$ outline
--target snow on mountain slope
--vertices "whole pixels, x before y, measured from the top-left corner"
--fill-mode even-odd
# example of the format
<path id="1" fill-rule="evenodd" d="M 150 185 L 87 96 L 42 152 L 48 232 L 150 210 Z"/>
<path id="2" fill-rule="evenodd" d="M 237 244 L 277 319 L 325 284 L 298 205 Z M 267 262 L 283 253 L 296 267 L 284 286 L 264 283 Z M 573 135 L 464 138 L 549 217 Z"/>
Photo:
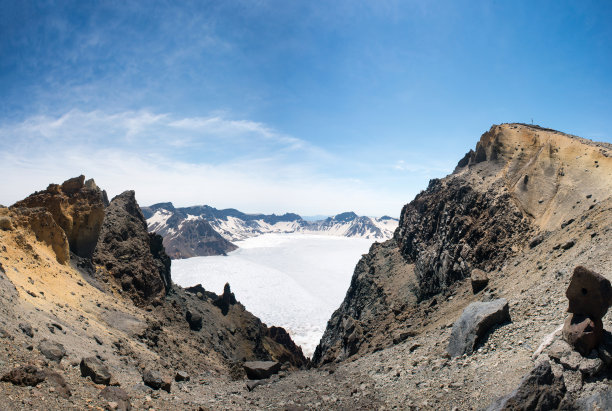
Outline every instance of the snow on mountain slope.
<path id="1" fill-rule="evenodd" d="M 176 208 L 170 203 L 160 203 L 149 207 L 143 207 L 143 212 L 147 220 L 149 231 L 156 232 L 164 237 L 164 242 L 175 246 L 175 250 L 170 250 L 169 254 L 175 258 L 183 258 L 194 255 L 215 255 L 215 248 L 220 249 L 219 254 L 223 254 L 233 249 L 234 245 L 228 242 L 239 241 L 269 233 L 302 233 L 360 238 L 381 241 L 391 238 L 398 223 L 397 219 L 386 216 L 378 218 L 357 215 L 353 212 L 346 212 L 322 220 L 308 221 L 296 214 L 290 213 L 282 215 L 246 214 L 234 209 L 218 210 L 209 206 L 198 206 L 182 208 Z M 194 250 L 198 247 L 197 232 L 201 232 L 208 236 L 208 241 L 215 241 L 215 247 L 205 247 L 207 254 L 199 254 Z M 176 243 L 186 243 L 182 238 L 188 235 L 190 248 L 188 252 L 180 247 L 176 247 Z M 232 246 L 218 242 L 211 229 Z M 206 225 L 194 231 L 193 224 Z"/>

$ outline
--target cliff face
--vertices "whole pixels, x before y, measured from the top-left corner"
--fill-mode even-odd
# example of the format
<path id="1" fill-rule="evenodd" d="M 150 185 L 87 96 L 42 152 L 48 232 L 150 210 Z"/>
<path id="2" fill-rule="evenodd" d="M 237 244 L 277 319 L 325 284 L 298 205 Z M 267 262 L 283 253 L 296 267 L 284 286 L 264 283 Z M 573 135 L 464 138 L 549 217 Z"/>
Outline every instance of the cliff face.
<path id="1" fill-rule="evenodd" d="M 415 331 L 410 327 L 428 313 L 427 304 L 436 304 L 436 295 L 447 297 L 476 267 L 494 275 L 500 271 L 510 258 L 527 249 L 534 238 L 547 238 L 581 216 L 612 194 L 612 146 L 583 139 L 540 127 L 520 124 L 502 124 L 491 128 L 459 163 L 453 173 L 443 179 L 430 181 L 429 187 L 403 208 L 394 239 L 373 247 L 357 266 L 348 292 L 340 308 L 333 315 L 312 360 L 317 365 L 373 351 L 407 338 Z"/>
<path id="2" fill-rule="evenodd" d="M 166 294 L 170 287 L 170 262 L 160 246 L 154 247 L 156 238 L 148 234 L 144 217 L 136 201 L 134 191 L 126 191 L 112 200 L 106 211 L 93 256 L 93 262 L 101 272 L 98 276 L 114 278 L 123 291 L 127 292 L 137 303 L 142 304 L 151 299 L 161 299 Z M 155 248 L 157 251 L 155 256 L 153 252 Z"/>

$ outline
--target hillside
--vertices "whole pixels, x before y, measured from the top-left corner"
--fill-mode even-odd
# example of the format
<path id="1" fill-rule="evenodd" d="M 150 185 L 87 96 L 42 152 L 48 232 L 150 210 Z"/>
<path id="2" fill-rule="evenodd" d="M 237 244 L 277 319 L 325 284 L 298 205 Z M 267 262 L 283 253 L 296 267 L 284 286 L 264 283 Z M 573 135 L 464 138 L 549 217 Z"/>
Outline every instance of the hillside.
<path id="1" fill-rule="evenodd" d="M 268 233 L 299 233 L 341 236 L 381 240 L 390 239 L 397 225 L 397 219 L 386 216 L 380 218 L 359 216 L 352 212 L 346 212 L 322 220 L 308 221 L 296 214 L 288 213 L 282 215 L 246 214 L 234 209 L 219 210 L 209 206 L 200 206 L 177 208 L 171 203 L 161 203 L 142 208 L 147 221 L 149 231 L 162 235 L 166 250 L 172 258 L 187 258 L 195 256 L 223 255 L 238 248 L 233 242 Z"/>
<path id="2" fill-rule="evenodd" d="M 127 191 L 109 201 L 93 181 L 81 176 L 58 185 L 53 184 L 8 208 L 0 208 L 0 329 L 0 340 L 5 349 L 0 354 L 1 375 L 22 364 L 33 364 L 41 375 L 53 375 L 32 395 L 17 386 L 2 382 L 1 409 L 84 409 L 88 407 L 106 407 L 108 402 L 99 396 L 102 387 L 80 376 L 79 369 L 82 358 L 97 357 L 112 374 L 114 383 L 124 388 L 137 408 L 145 407 L 145 398 L 134 393 L 151 391 L 142 384 L 146 371 L 159 372 L 165 378 L 173 378 L 180 371 L 196 376 L 205 371 L 209 378 L 240 378 L 243 374 L 242 363 L 247 360 L 276 360 L 290 368 L 306 365 L 306 360 L 283 329 L 264 325 L 236 301 L 228 285 L 222 297 L 198 287 L 186 290 L 171 283 L 170 260 L 163 250 L 161 236 L 147 233 L 145 220 L 132 191 Z M 168 404 L 157 395 L 148 406 L 167 410 Z M 61 380 L 68 388 L 70 395 L 55 383 Z"/>
<path id="3" fill-rule="evenodd" d="M 584 356 L 563 340 L 562 327 L 588 324 L 582 331 L 588 340 L 596 333 L 599 322 L 566 323 L 569 283 L 576 281 L 575 267 L 581 265 L 601 275 L 594 295 L 590 283 L 574 286 L 587 306 L 605 313 L 612 300 L 610 283 L 612 260 L 612 146 L 531 125 L 505 124 L 491 127 L 448 177 L 433 181 L 404 208 L 393 238 L 377 244 L 358 263 L 344 301 L 332 317 L 308 369 L 301 353 L 282 330 L 262 324 L 236 301 L 228 286 L 221 297 L 196 286 L 186 291 L 172 284 L 164 269 L 170 263 L 161 246 L 161 236 L 146 232 L 145 218 L 130 191 L 108 202 L 100 189 L 80 179 L 36 193 L 26 206 L 0 209 L 0 309 L 1 373 L 21 364 L 33 364 L 48 377 L 34 389 L 1 382 L 0 409 L 59 409 L 114 408 L 114 401 L 100 398 L 103 387 L 79 376 L 79 359 L 85 355 L 100 355 L 137 409 L 396 409 L 486 409 L 593 410 L 612 409 L 612 323 L 609 313 L 602 317 L 598 344 Z M 473 302 L 496 304 L 505 301 L 508 316 L 485 328 L 464 355 L 450 353 Z M 283 370 L 268 379 L 245 382 L 239 364 L 254 357 L 288 361 Z M 192 380 L 173 383 L 171 394 L 142 386 L 143 370 L 150 368 L 170 374 L 185 369 Z M 76 238 L 70 228 L 80 224 L 97 233 L 95 246 L 80 249 L 92 257 L 80 257 L 70 249 Z M 57 364 L 43 356 L 44 339 L 63 343 L 68 355 Z M 73 394 L 67 400 L 52 373 L 63 375 Z M 101 206 L 104 210 L 103 221 L 92 217 Z M 38 208 L 40 204 L 57 204 L 47 210 Z"/>

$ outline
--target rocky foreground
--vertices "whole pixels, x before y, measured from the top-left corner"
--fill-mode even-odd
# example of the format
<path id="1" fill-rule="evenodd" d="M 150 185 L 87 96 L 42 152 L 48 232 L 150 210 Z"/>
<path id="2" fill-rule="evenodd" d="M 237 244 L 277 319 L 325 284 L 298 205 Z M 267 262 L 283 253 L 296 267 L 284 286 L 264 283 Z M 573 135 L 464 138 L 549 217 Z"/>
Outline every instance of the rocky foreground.
<path id="1" fill-rule="evenodd" d="M 357 265 L 346 299 L 332 317 L 310 365 L 283 329 L 263 325 L 235 300 L 228 285 L 221 297 L 197 287 L 185 290 L 172 284 L 168 261 L 158 236 L 146 233 L 145 221 L 131 191 L 109 202 L 93 182 L 78 178 L 35 194 L 7 209 L 0 209 L 0 378 L 0 409 L 434 409 L 612 409 L 612 326 L 609 317 L 612 246 L 612 147 L 535 126 L 508 124 L 492 127 L 447 178 L 431 181 L 429 187 L 404 207 L 393 239 L 373 246 Z"/>

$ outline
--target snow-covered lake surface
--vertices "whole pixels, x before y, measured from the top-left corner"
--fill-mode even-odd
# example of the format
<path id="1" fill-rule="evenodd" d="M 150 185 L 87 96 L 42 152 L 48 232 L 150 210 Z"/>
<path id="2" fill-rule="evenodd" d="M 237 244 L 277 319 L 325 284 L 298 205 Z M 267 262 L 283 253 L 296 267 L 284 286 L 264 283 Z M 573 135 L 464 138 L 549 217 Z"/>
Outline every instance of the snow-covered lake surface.
<path id="1" fill-rule="evenodd" d="M 372 241 L 365 239 L 302 234 L 266 234 L 235 243 L 241 248 L 225 256 L 198 257 L 172 261 L 172 277 L 174 282 L 185 287 L 201 283 L 205 289 L 221 294 L 224 286 L 228 281 L 237 299 L 250 311 L 268 325 L 282 326 L 289 332 L 296 343 L 301 346 L 306 356 L 311 356 L 323 333 L 328 320 L 341 303 L 349 286 L 353 270 L 361 255 L 368 251 Z"/>

